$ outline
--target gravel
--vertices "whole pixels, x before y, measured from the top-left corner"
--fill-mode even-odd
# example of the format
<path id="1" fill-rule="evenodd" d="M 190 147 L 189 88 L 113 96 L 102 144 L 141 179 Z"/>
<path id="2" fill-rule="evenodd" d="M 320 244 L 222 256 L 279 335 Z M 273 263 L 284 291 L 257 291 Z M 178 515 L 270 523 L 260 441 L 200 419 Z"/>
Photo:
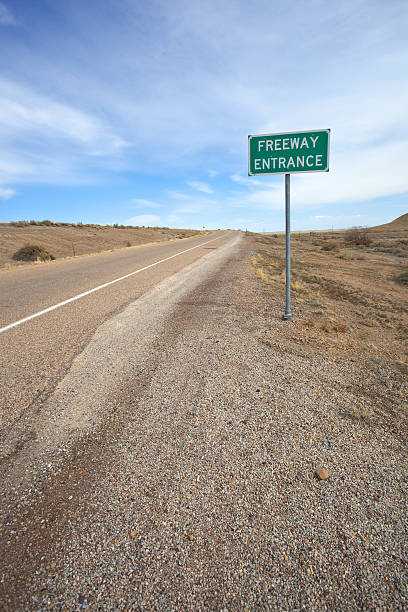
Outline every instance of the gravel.
<path id="1" fill-rule="evenodd" d="M 249 264 L 251 241 L 245 239 L 219 268 L 212 269 L 205 283 L 182 295 L 151 343 L 149 360 L 132 367 L 121 380 L 120 389 L 108 399 L 109 417 L 71 451 L 70 459 L 49 475 L 31 503 L 21 504 L 7 521 L 5 536 L 9 566 L 3 569 L 4 609 L 51 610 L 402 610 L 407 608 L 406 476 L 404 447 L 400 438 L 388 430 L 348 418 L 341 407 L 352 399 L 349 387 L 356 372 L 322 354 L 299 355 L 285 349 L 285 328 L 293 323 L 280 321 L 278 313 L 269 309 L 268 300 Z M 266 321 L 282 339 L 282 351 L 275 352 L 259 340 Z M 325 469 L 329 476 L 320 481 L 316 471 Z"/>

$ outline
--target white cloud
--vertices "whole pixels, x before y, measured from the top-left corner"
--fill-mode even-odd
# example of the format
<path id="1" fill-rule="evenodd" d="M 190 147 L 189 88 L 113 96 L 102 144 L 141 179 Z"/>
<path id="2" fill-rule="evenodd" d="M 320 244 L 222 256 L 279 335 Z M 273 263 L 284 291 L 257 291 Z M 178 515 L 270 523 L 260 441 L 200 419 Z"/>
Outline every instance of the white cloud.
<path id="1" fill-rule="evenodd" d="M 131 198 L 130 203 L 143 208 L 148 208 L 155 209 L 160 208 L 163 206 L 162 205 L 156 202 L 149 200 L 141 198 Z"/>
<path id="2" fill-rule="evenodd" d="M 89 174 L 92 168 L 104 166 L 108 160 L 111 170 L 121 163 L 121 156 L 128 143 L 108 125 L 99 118 L 74 107 L 38 93 L 32 89 L 0 78 L 0 87 L 2 91 L 0 102 L 0 140 L 2 144 L 0 152 L 0 162 L 1 180 L 15 183 L 31 181 L 53 183 L 62 180 L 72 181 L 75 174 L 79 183 L 84 182 L 80 178 Z"/>
<path id="3" fill-rule="evenodd" d="M 90 115 L 72 106 L 66 105 L 44 96 L 28 88 L 20 86 L 7 80 L 1 79 L 0 84 L 2 91 L 2 97 L 0 101 L 0 128 L 3 135 L 11 137 L 40 134 L 43 138 L 54 139 L 59 137 L 82 146 L 88 154 L 97 154 L 102 150 L 105 154 L 109 152 L 115 152 L 126 146 L 126 142 L 115 134 L 97 118 Z"/>
<path id="4" fill-rule="evenodd" d="M 365 223 L 364 216 L 359 213 L 355 214 L 333 215 L 316 215 L 310 218 L 307 223 L 307 227 L 319 228 L 323 229 L 332 227 L 339 228 L 344 228 L 365 225 L 370 225 Z"/>
<path id="5" fill-rule="evenodd" d="M 230 177 L 232 181 L 246 186 L 249 187 L 256 185 L 262 185 L 262 181 L 260 180 L 249 177 L 244 177 L 237 173 L 235 173 Z"/>
<path id="6" fill-rule="evenodd" d="M 345 219 L 352 219 L 357 220 L 361 218 L 361 214 L 357 213 L 358 214 L 350 215 L 315 215 L 313 218 L 320 221 L 323 220 L 337 221 L 341 221 Z"/>
<path id="7" fill-rule="evenodd" d="M 117 180 L 113 173 L 130 170 L 141 191 L 150 203 L 163 201 L 162 220 L 167 212 L 166 204 L 201 203 L 217 181 L 217 206 L 205 208 L 209 218 L 231 217 L 235 208 L 278 210 L 284 206 L 283 177 L 246 177 L 248 133 L 332 127 L 331 173 L 292 177 L 292 207 L 318 207 L 322 214 L 344 204 L 408 191 L 403 149 L 408 138 L 408 100 L 406 30 L 407 3 L 402 1 L 344 0 L 338 3 L 283 3 L 278 12 L 271 0 L 261 0 L 257 11 L 245 0 L 195 2 L 154 0 L 146 5 L 129 0 L 115 4 L 115 20 L 111 18 L 109 3 L 102 3 L 97 15 L 89 3 L 64 2 L 58 4 L 58 21 L 48 12 L 33 12 L 28 46 L 20 36 L 0 37 L 0 54 L 14 80 L 0 79 L 0 182 L 12 188 L 22 183 L 71 184 L 95 183 L 97 178 L 108 184 Z M 165 188 L 184 184 L 187 177 L 202 177 L 209 182 L 190 181 L 191 196 Z M 5 4 L 19 5 L 6 0 L 0 3 L 0 22 L 15 20 Z M 285 34 L 290 23 L 291 45 Z"/>
<path id="8" fill-rule="evenodd" d="M 232 181 L 236 182 L 237 183 L 246 185 L 248 184 L 248 180 L 246 177 L 242 177 L 242 176 L 236 173 L 230 177 Z"/>
<path id="9" fill-rule="evenodd" d="M 181 216 L 174 214 L 169 214 L 166 219 L 167 224 L 175 226 L 173 225 L 177 224 L 179 227 L 183 227 L 185 224 L 184 220 Z"/>
<path id="10" fill-rule="evenodd" d="M 16 25 L 16 21 L 14 17 L 9 9 L 4 3 L 0 2 L 0 25 Z"/>
<path id="11" fill-rule="evenodd" d="M 185 194 L 177 191 L 171 190 L 167 190 L 166 192 L 168 196 L 174 199 L 183 200 L 190 200 L 191 198 L 191 196 Z"/>
<path id="12" fill-rule="evenodd" d="M 127 225 L 146 226 L 154 227 L 161 225 L 161 217 L 157 215 L 151 215 L 147 214 L 145 215 L 140 215 L 129 218 L 126 222 Z"/>
<path id="13" fill-rule="evenodd" d="M 393 142 L 336 154 L 331 160 L 331 170 L 327 173 L 316 173 L 291 175 L 291 200 L 294 207 L 320 206 L 325 204 L 329 206 L 344 203 L 362 202 L 383 196 L 408 192 L 408 178 L 404 156 L 408 146 L 408 141 Z M 274 210 L 284 208 L 284 182 L 283 175 L 277 175 L 275 184 L 267 188 L 250 193 L 247 197 L 248 204 L 260 209 Z"/>
<path id="14" fill-rule="evenodd" d="M 173 212 L 176 214 L 192 214 L 196 213 L 201 212 L 202 208 L 202 206 L 198 205 L 191 205 L 189 206 L 181 207 L 174 210 Z"/>
<path id="15" fill-rule="evenodd" d="M 8 188 L 0 187 L 0 198 L 3 199 L 7 200 L 11 198 L 15 195 L 16 191 L 10 188 Z"/>
<path id="16" fill-rule="evenodd" d="M 210 186 L 203 182 L 199 181 L 187 181 L 187 184 L 191 187 L 203 193 L 212 194 L 213 190 Z"/>

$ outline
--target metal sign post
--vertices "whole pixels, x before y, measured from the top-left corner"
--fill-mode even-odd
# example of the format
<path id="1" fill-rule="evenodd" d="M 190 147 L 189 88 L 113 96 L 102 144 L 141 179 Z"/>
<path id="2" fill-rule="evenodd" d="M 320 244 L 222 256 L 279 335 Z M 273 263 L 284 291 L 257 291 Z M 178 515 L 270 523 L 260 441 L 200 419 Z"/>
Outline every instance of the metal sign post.
<path id="1" fill-rule="evenodd" d="M 329 157 L 330 129 L 307 131 L 274 134 L 248 135 L 248 175 L 252 176 L 257 175 L 285 174 L 285 207 L 286 229 L 286 296 L 284 320 L 291 320 L 293 316 L 290 303 L 291 267 L 290 218 L 290 174 L 308 172 L 329 172 Z"/>
<path id="2" fill-rule="evenodd" d="M 291 281 L 291 248 L 290 225 L 290 174 L 285 174 L 285 213 L 286 249 L 286 291 L 285 312 L 283 316 L 283 320 L 290 320 L 294 317 L 291 311 L 290 301 Z"/>

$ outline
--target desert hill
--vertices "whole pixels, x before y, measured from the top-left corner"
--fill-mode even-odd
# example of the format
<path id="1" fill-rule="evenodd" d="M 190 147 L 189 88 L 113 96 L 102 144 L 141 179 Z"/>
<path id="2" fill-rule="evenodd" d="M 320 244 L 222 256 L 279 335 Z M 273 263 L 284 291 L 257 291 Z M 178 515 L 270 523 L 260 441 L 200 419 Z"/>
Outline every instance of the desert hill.
<path id="1" fill-rule="evenodd" d="M 408 212 L 388 223 L 373 227 L 372 230 L 408 230 Z"/>
<path id="2" fill-rule="evenodd" d="M 73 256 L 73 248 L 77 256 L 115 249 L 129 247 L 149 243 L 189 237 L 202 233 L 196 230 L 149 227 L 111 226 L 72 224 L 56 224 L 49 222 L 18 222 L 10 223 L 0 223 L 0 268 L 8 267 L 22 264 L 13 260 L 12 255 L 24 245 L 38 245 L 57 259 Z"/>

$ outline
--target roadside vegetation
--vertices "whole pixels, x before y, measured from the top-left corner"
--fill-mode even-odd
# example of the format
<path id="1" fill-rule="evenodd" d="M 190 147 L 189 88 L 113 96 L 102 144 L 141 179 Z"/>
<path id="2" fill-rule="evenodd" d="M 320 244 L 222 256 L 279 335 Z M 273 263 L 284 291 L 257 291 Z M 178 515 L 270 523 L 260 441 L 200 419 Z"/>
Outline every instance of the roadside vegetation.
<path id="1" fill-rule="evenodd" d="M 17 261 L 42 261 L 55 260 L 55 257 L 47 251 L 41 247 L 37 245 L 33 245 L 27 244 L 19 249 L 13 254 L 12 258 Z"/>
<path id="2" fill-rule="evenodd" d="M 117 223 L 109 225 L 91 224 L 85 224 L 81 222 L 76 223 L 62 222 L 56 222 L 46 219 L 44 220 L 23 220 L 13 221 L 9 223 L 10 226 L 17 227 L 41 226 L 50 227 L 72 227 L 83 228 L 106 229 L 112 228 L 113 229 L 138 229 L 148 227 L 148 229 L 169 229 L 165 227 L 151 226 L 140 226 L 117 224 Z"/>
<path id="3" fill-rule="evenodd" d="M 345 231 L 344 236 L 344 241 L 345 245 L 350 246 L 370 246 L 372 242 L 372 239 L 367 228 L 356 227 Z"/>
<path id="4" fill-rule="evenodd" d="M 133 247 L 144 244 L 154 243 L 191 237 L 205 233 L 197 230 L 123 225 L 116 224 L 108 225 L 54 222 L 47 219 L 39 221 L 33 220 L 29 221 L 23 220 L 6 223 L 0 223 L 0 268 L 7 268 L 24 265 L 28 262 L 46 261 L 76 256 L 87 255 L 117 249 Z M 25 250 L 27 246 L 35 249 L 31 252 Z"/>
<path id="5" fill-rule="evenodd" d="M 407 269 L 397 276 L 395 278 L 396 281 L 402 284 L 408 285 L 408 269 Z"/>
<path id="6" fill-rule="evenodd" d="M 408 221 L 405 227 L 376 229 L 354 228 L 348 231 L 292 233 L 292 307 L 295 317 L 292 323 L 285 322 L 285 335 L 275 333 L 273 325 L 262 334 L 261 342 L 277 351 L 284 350 L 309 355 L 319 350 L 330 359 L 347 363 L 351 369 L 361 368 L 361 384 L 356 390 L 356 402 L 351 406 L 345 406 L 345 412 L 352 418 L 364 419 L 368 422 L 387 421 L 391 427 L 408 427 L 407 387 L 408 381 L 408 271 L 406 267 L 408 252 Z M 285 274 L 285 236 L 276 235 L 252 235 L 254 247 L 252 261 L 255 273 L 262 282 L 276 320 L 280 319 L 284 306 Z M 372 382 L 372 392 L 367 392 L 367 380 Z M 385 393 L 391 387 L 395 388 L 395 394 Z M 339 392 L 343 383 L 339 382 Z"/>

